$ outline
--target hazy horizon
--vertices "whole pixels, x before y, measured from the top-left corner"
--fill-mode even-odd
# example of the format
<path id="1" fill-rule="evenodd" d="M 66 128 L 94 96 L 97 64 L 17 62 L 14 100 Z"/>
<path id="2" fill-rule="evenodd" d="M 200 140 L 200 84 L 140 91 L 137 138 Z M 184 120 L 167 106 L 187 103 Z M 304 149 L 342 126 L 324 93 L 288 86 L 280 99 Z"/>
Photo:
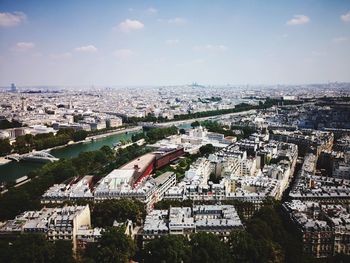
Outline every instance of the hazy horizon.
<path id="1" fill-rule="evenodd" d="M 147 84 L 129 85 L 78 85 L 80 84 L 72 85 L 66 85 L 54 84 L 46 85 L 42 84 L 32 85 L 18 85 L 15 83 L 11 83 L 8 85 L 0 85 L 0 89 L 4 89 L 6 90 L 11 88 L 11 84 L 15 84 L 16 88 L 23 89 L 53 89 L 57 88 L 70 89 L 78 88 L 81 89 L 104 88 L 116 89 L 125 88 L 148 89 L 157 88 L 178 87 L 193 86 L 194 83 L 175 84 L 163 85 L 151 85 Z M 253 88 L 265 89 L 278 87 L 282 87 L 289 88 L 287 87 L 310 86 L 324 86 L 332 84 L 337 84 L 339 88 L 344 88 L 338 85 L 347 85 L 347 88 L 350 88 L 350 82 L 325 82 L 323 83 L 297 83 L 285 84 L 281 83 L 271 84 L 252 84 L 248 83 L 244 84 L 230 84 L 232 83 L 224 84 L 213 84 L 197 83 L 199 89 L 203 87 L 222 88 Z"/>

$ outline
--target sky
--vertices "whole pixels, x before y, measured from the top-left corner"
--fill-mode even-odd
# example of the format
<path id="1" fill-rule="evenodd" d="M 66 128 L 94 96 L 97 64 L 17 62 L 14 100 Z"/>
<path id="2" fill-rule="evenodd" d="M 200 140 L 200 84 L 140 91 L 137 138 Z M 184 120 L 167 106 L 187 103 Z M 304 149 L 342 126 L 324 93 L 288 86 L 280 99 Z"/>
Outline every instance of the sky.
<path id="1" fill-rule="evenodd" d="M 141 85 L 181 85 L 195 82 L 206 85 L 247 84 L 300 84 L 350 81 L 350 1 L 346 0 L 260 1 L 203 1 L 122 1 L 62 0 L 58 1 L 12 0 L 0 0 L 0 86 L 8 86 L 15 82 L 17 86 L 32 85 L 99 85 L 104 86 Z"/>

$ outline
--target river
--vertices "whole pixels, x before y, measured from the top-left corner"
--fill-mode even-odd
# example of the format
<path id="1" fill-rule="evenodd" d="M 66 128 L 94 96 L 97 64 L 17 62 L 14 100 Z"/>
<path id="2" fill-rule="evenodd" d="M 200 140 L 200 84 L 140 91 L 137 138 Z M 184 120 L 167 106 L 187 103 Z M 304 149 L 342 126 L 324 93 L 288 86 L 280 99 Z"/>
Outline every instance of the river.
<path id="1" fill-rule="evenodd" d="M 61 148 L 50 150 L 52 155 L 58 158 L 72 158 L 78 156 L 80 152 L 92 151 L 100 149 L 102 146 L 107 145 L 111 147 L 116 143 L 122 140 L 129 140 L 134 132 L 129 132 L 131 133 L 125 134 L 126 133 L 112 135 L 93 141 L 70 145 Z M 39 168 L 44 165 L 41 163 L 21 162 L 17 162 L 13 161 L 11 162 L 0 166 L 0 183 L 2 182 L 13 181 L 27 174 L 31 171 L 35 169 Z"/>
<path id="2" fill-rule="evenodd" d="M 126 133 L 112 135 L 93 141 L 70 145 L 61 148 L 50 150 L 52 155 L 58 158 L 72 158 L 78 156 L 80 152 L 92 151 L 100 149 L 102 146 L 107 145 L 111 147 L 116 143 L 122 140 L 127 140 L 131 138 L 132 134 L 137 132 L 129 132 L 128 134 L 124 134 Z M 23 176 L 27 175 L 30 171 L 34 170 L 43 166 L 43 163 L 17 162 L 13 161 L 11 162 L 0 166 L 0 183 L 3 182 L 13 181 Z M 180 124 L 176 123 L 176 126 L 180 129 L 187 129 L 191 128 L 191 123 L 195 120 L 187 120 Z"/>

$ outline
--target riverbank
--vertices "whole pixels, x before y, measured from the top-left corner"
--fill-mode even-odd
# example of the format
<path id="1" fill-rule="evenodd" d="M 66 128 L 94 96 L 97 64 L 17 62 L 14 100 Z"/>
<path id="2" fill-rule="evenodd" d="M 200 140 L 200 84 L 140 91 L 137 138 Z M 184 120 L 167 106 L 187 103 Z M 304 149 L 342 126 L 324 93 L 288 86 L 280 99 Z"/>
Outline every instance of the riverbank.
<path id="1" fill-rule="evenodd" d="M 101 148 L 102 146 L 107 145 L 111 147 L 122 140 L 125 141 L 130 140 L 133 133 L 140 131 L 143 127 L 137 126 L 135 127 L 119 130 L 108 131 L 107 133 L 87 137 L 84 141 L 75 142 L 71 142 L 68 144 L 57 146 L 46 150 L 52 155 L 57 158 L 70 158 L 77 157 L 82 152 L 93 151 Z M 24 162 L 11 162 L 4 165 L 0 165 L 0 182 L 13 181 L 22 176 L 27 175 L 31 171 L 35 169 L 40 168 L 43 164 Z M 256 110 L 249 110 L 240 112 L 224 114 L 220 115 L 175 121 L 164 123 L 161 125 L 180 125 L 186 123 L 190 123 L 197 120 L 200 121 L 212 118 L 219 118 L 223 116 L 234 115 L 241 115 L 254 113 Z"/>
<path id="2" fill-rule="evenodd" d="M 135 127 L 119 130 L 112 131 L 98 135 L 96 135 L 88 136 L 85 140 L 81 141 L 76 141 L 78 142 L 71 141 L 66 144 L 57 146 L 51 148 L 45 149 L 42 151 L 50 152 L 53 150 L 61 149 L 66 147 L 68 146 L 80 144 L 93 141 L 94 140 L 102 139 L 111 136 L 125 133 L 134 132 L 139 130 L 143 130 L 141 126 L 136 126 L 138 127 Z"/>
<path id="3" fill-rule="evenodd" d="M 63 158 L 67 159 L 77 157 L 80 153 L 85 152 L 94 151 L 99 149 L 103 146 L 106 145 L 112 148 L 114 144 L 123 141 L 131 140 L 132 135 L 141 131 L 135 131 L 134 128 L 130 129 L 126 129 L 117 131 L 113 131 L 113 134 L 109 133 L 109 135 L 102 138 L 77 142 L 72 142 L 68 144 L 55 147 L 51 149 L 46 149 L 51 155 L 57 158 Z M 30 172 L 41 167 L 44 165 L 40 163 L 24 162 L 16 162 L 12 161 L 12 162 L 0 166 L 0 182 L 12 182 L 21 177 L 26 175 Z"/>

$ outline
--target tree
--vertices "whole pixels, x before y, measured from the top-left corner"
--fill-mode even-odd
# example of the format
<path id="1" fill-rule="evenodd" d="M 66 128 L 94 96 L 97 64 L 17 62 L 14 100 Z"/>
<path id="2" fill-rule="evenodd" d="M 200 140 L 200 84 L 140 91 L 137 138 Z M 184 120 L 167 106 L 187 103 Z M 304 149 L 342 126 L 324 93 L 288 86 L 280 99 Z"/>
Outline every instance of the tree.
<path id="1" fill-rule="evenodd" d="M 264 262 L 278 262 L 277 258 L 272 257 L 273 245 L 272 243 L 267 241 L 263 240 L 256 239 L 253 235 L 245 231 L 235 231 L 230 234 L 229 240 L 229 244 L 232 257 L 235 262 L 253 262 L 251 263 L 259 262 L 263 263 Z"/>
<path id="2" fill-rule="evenodd" d="M 0 156 L 4 156 L 10 154 L 12 149 L 12 148 L 8 139 L 0 139 Z"/>
<path id="3" fill-rule="evenodd" d="M 75 262 L 74 257 L 73 259 L 72 241 L 70 240 L 57 240 L 56 242 L 55 240 L 52 258 L 52 261 L 50 262 L 59 263 L 71 263 Z"/>
<path id="4" fill-rule="evenodd" d="M 151 129 L 147 132 L 148 142 L 153 143 L 155 142 L 171 135 L 177 134 L 178 130 L 179 129 L 175 126 L 170 126 L 172 127 L 160 128 L 153 128 Z"/>
<path id="5" fill-rule="evenodd" d="M 60 129 L 59 129 L 56 135 L 69 135 L 67 136 L 72 137 L 75 132 L 76 131 L 72 128 L 62 128 Z"/>
<path id="6" fill-rule="evenodd" d="M 196 262 L 201 263 L 205 263 L 203 262 L 209 263 L 213 262 L 222 263 L 232 262 L 231 255 L 230 257 L 229 249 L 228 245 L 223 242 L 221 242 L 218 236 L 211 233 L 208 234 L 203 232 L 199 232 L 199 233 L 192 235 L 190 239 L 191 239 L 190 243 L 192 248 L 192 253 L 191 262 L 196 263 Z"/>
<path id="7" fill-rule="evenodd" d="M 24 134 L 24 139 L 26 143 L 26 144 L 33 145 L 34 143 L 34 136 L 31 134 L 26 134 L 25 136 Z"/>
<path id="8" fill-rule="evenodd" d="M 18 238 L 13 244 L 12 249 L 11 247 L 12 253 L 12 258 L 11 262 L 40 262 L 44 263 L 46 262 L 50 262 L 52 255 L 53 248 L 51 243 L 48 243 L 43 235 L 37 234 L 21 234 Z"/>
<path id="9" fill-rule="evenodd" d="M 215 152 L 215 148 L 212 144 L 208 144 L 203 146 L 202 145 L 199 149 L 199 153 L 200 151 L 201 155 L 206 155 L 211 154 Z"/>
<path id="10" fill-rule="evenodd" d="M 154 208 L 157 209 L 168 209 L 171 207 L 192 207 L 193 205 L 193 201 L 189 199 L 185 199 L 187 200 L 162 200 L 156 203 L 155 202 Z"/>
<path id="11" fill-rule="evenodd" d="M 73 139 L 75 142 L 85 140 L 88 134 L 87 131 L 83 130 L 78 130 L 80 131 L 76 131 L 73 135 Z"/>
<path id="12" fill-rule="evenodd" d="M 22 125 L 21 123 L 15 120 L 12 120 L 11 122 L 5 119 L 6 120 L 0 120 L 0 129 L 5 129 L 14 128 L 21 127 Z"/>
<path id="13" fill-rule="evenodd" d="M 30 151 L 34 149 L 39 150 L 50 148 L 60 145 L 63 145 L 67 143 L 71 140 L 71 133 L 72 129 L 62 129 L 55 135 L 51 133 L 38 134 L 34 136 L 30 134 L 27 134 L 23 136 L 20 136 L 16 138 L 16 142 L 13 144 L 13 148 L 15 152 L 21 153 L 25 153 Z"/>
<path id="14" fill-rule="evenodd" d="M 18 236 L 14 238 L 2 238 L 0 245 L 0 262 L 38 262 L 71 263 L 75 262 L 73 257 L 72 244 L 72 240 L 58 240 L 53 243 L 46 240 L 45 235 L 37 233 L 25 233 Z"/>
<path id="15" fill-rule="evenodd" d="M 72 178 L 78 175 L 77 171 L 70 160 L 62 160 L 62 161 L 51 163 L 52 164 L 48 167 L 46 168 L 49 168 L 48 174 L 52 175 L 52 176 L 54 179 L 55 183 L 60 183 L 69 178 Z"/>
<path id="16" fill-rule="evenodd" d="M 185 129 L 180 129 L 179 132 L 181 134 L 186 134 L 186 133 Z"/>
<path id="17" fill-rule="evenodd" d="M 105 200 L 101 202 L 95 204 L 95 206 L 92 212 L 92 221 L 94 226 L 102 227 L 107 226 L 112 226 L 115 219 L 119 222 L 125 222 L 128 218 L 134 222 L 140 221 L 145 213 L 144 207 L 142 203 L 136 200 L 124 199 L 112 199 L 110 200 Z"/>
<path id="18" fill-rule="evenodd" d="M 18 136 L 16 139 L 15 143 L 13 145 L 15 151 L 21 154 L 22 153 L 23 153 L 27 152 L 31 150 L 30 146 L 27 145 L 25 138 L 25 136 Z"/>
<path id="19" fill-rule="evenodd" d="M 191 123 L 191 127 L 194 128 L 200 126 L 200 123 L 197 121 Z"/>
<path id="20" fill-rule="evenodd" d="M 308 257 L 302 253 L 302 250 L 301 240 L 297 232 L 292 229 L 294 228 L 288 229 L 289 224 L 283 221 L 281 204 L 273 200 L 266 200 L 263 205 L 246 223 L 246 232 L 232 233 L 229 239 L 229 243 L 233 257 L 240 262 L 308 262 Z"/>
<path id="21" fill-rule="evenodd" d="M 95 262 L 100 262 L 113 263 L 115 262 L 120 263 L 124 263 L 128 262 L 130 258 L 134 255 L 135 251 L 135 245 L 131 238 L 124 234 L 123 228 L 118 228 L 110 227 L 102 232 L 102 236 L 98 243 L 88 247 L 85 255 L 92 258 Z"/>
<path id="22" fill-rule="evenodd" d="M 105 145 L 101 147 L 100 150 L 101 151 L 105 153 L 108 158 L 109 158 L 113 157 L 115 153 L 113 149 L 110 147 L 106 145 Z"/>
<path id="23" fill-rule="evenodd" d="M 165 235 L 167 236 L 162 236 L 147 243 L 143 251 L 143 255 L 145 262 L 156 263 L 161 263 L 165 262 L 170 263 L 191 262 L 191 248 L 188 239 L 181 235 Z"/>
<path id="24" fill-rule="evenodd" d="M 10 250 L 11 250 L 9 245 L 10 241 L 3 237 L 3 238 L 0 239 L 0 262 L 11 262 L 12 254 Z"/>
<path id="25" fill-rule="evenodd" d="M 143 133 L 135 133 L 137 134 L 133 134 L 131 138 L 133 143 L 134 142 L 135 142 L 142 139 L 146 139 L 146 135 Z"/>
<path id="26" fill-rule="evenodd" d="M 99 164 L 107 163 L 108 161 L 108 159 L 106 153 L 103 151 L 97 151 L 94 155 L 94 163 L 101 163 Z"/>

